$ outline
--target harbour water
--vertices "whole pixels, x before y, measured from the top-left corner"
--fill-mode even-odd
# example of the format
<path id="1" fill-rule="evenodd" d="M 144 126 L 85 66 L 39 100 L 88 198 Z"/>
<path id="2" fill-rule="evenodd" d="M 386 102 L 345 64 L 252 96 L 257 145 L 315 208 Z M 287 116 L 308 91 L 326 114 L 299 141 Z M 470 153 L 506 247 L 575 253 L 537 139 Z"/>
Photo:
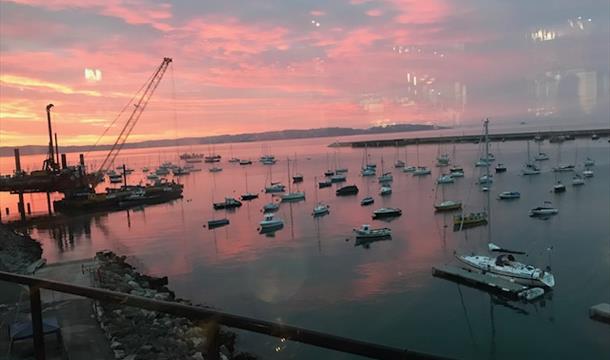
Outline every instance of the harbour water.
<path id="1" fill-rule="evenodd" d="M 175 179 L 184 184 L 184 198 L 170 203 L 117 212 L 83 215 L 52 221 L 41 221 L 26 230 L 43 243 L 43 257 L 53 263 L 90 257 L 103 248 L 136 257 L 139 268 L 154 275 L 167 275 L 176 295 L 230 312 L 295 325 L 343 336 L 462 359 L 513 359 L 568 358 L 601 359 L 610 354 L 610 328 L 587 318 L 589 306 L 610 300 L 610 144 L 605 140 L 580 139 L 558 144 L 543 143 L 542 148 L 552 159 L 542 162 L 542 174 L 528 178 L 519 174 L 527 155 L 525 142 L 491 143 L 491 151 L 509 170 L 495 175 L 491 190 L 492 238 L 494 243 L 528 252 L 523 262 L 551 268 L 558 282 L 554 290 L 540 301 L 529 304 L 507 300 L 430 275 L 433 265 L 454 263 L 454 254 L 486 251 L 487 226 L 453 232 L 451 214 L 435 213 L 432 204 L 441 200 L 442 191 L 434 182 L 443 168 L 434 167 L 436 155 L 446 153 L 465 170 L 465 177 L 443 186 L 446 199 L 463 200 L 466 212 L 484 210 L 487 195 L 474 184 L 483 169 L 473 167 L 481 153 L 479 144 L 407 147 L 407 163 L 424 165 L 432 168 L 431 176 L 415 177 L 392 167 L 397 154 L 405 161 L 405 148 L 369 148 L 369 160 L 376 163 L 380 175 L 382 156 L 387 170 L 393 171 L 392 195 L 381 198 L 376 177 L 361 177 L 359 173 L 364 154 L 361 149 L 326 147 L 334 138 L 217 145 L 214 150 L 222 156 L 222 172 L 208 173 L 206 164 L 196 164 L 204 170 Z M 271 200 L 271 195 L 260 192 L 270 178 L 288 185 L 287 158 L 297 155 L 296 170 L 306 178 L 297 188 L 306 192 L 307 201 L 281 205 L 278 214 L 286 224 L 272 236 L 257 233 L 262 206 Z M 241 334 L 239 346 L 267 358 L 348 358 L 352 357 L 256 335 Z M 184 149 L 134 149 L 123 152 L 115 165 L 125 163 L 136 171 L 127 178 L 133 185 L 145 178 L 141 167 L 153 169 L 167 159 L 178 163 L 179 152 L 209 152 L 208 145 Z M 335 197 L 336 185 L 317 191 L 318 199 L 330 205 L 330 215 L 313 219 L 311 215 L 315 197 L 314 177 L 324 179 L 323 171 L 336 165 L 349 168 L 346 184 L 356 184 L 360 190 L 358 196 Z M 393 239 L 356 247 L 352 229 L 366 223 L 393 228 Z M 587 156 L 595 159 L 594 177 L 578 188 L 571 186 L 572 173 L 555 174 L 549 169 L 559 163 L 574 163 L 580 171 Z M 258 198 L 233 211 L 214 211 L 211 204 L 246 192 L 246 177 L 248 191 L 261 193 Z M 528 210 L 550 200 L 559 210 L 559 214 L 547 220 L 528 218 Z M 371 220 L 372 210 L 384 206 L 401 208 L 404 215 L 389 222 Z M 25 200 L 39 216 L 46 212 L 46 196 L 25 194 Z M 208 220 L 227 216 L 231 225 L 213 230 L 204 227 Z M 275 166 L 265 166 L 256 161 L 263 152 L 273 153 L 279 161 Z M 42 163 L 43 156 L 23 156 L 24 168 L 34 169 Z M 519 200 L 499 201 L 494 198 L 502 191 L 521 191 Z M 1 194 L 2 208 L 10 207 L 15 214 L 15 195 Z M 237 158 L 250 158 L 254 164 L 247 166 L 226 163 L 232 153 Z M 567 187 L 566 193 L 554 194 L 551 187 L 559 177 Z M 85 158 L 92 165 L 101 161 L 105 152 L 93 152 Z M 369 194 L 375 196 L 375 205 L 361 208 L 360 199 Z M 2 174 L 11 170 L 12 158 L 2 158 Z M 537 144 L 531 143 L 532 156 L 538 151 Z M 69 161 L 76 162 L 77 154 L 70 154 Z"/>

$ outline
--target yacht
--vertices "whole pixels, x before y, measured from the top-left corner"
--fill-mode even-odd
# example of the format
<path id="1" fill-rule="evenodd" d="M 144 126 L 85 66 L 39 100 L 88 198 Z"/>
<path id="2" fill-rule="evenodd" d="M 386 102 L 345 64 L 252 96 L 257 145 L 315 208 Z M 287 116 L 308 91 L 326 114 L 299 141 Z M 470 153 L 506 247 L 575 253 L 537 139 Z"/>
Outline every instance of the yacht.
<path id="1" fill-rule="evenodd" d="M 584 162 L 584 166 L 587 167 L 591 167 L 595 165 L 595 161 L 589 157 L 587 157 Z"/>
<path id="2" fill-rule="evenodd" d="M 325 180 L 318 182 L 318 187 L 320 188 L 324 188 L 332 186 L 332 181 L 329 179 L 325 179 Z"/>
<path id="3" fill-rule="evenodd" d="M 545 153 L 543 152 L 539 152 L 538 154 L 534 156 L 534 160 L 537 161 L 542 161 L 549 160 L 549 156 Z"/>
<path id="4" fill-rule="evenodd" d="M 280 229 L 283 227 L 284 223 L 282 219 L 277 217 L 274 214 L 270 213 L 265 213 L 262 221 L 259 222 L 261 232 Z"/>
<path id="5" fill-rule="evenodd" d="M 380 188 L 379 195 L 384 196 L 386 196 L 391 195 L 392 191 L 392 188 L 388 186 L 383 186 Z"/>
<path id="6" fill-rule="evenodd" d="M 501 163 L 498 163 L 495 168 L 495 172 L 498 173 L 503 173 L 507 171 L 507 169 L 505 165 Z"/>
<path id="7" fill-rule="evenodd" d="M 272 202 L 265 204 L 263 207 L 263 212 L 265 213 L 269 213 L 274 212 L 279 210 L 279 204 L 274 202 Z"/>
<path id="8" fill-rule="evenodd" d="M 552 215 L 558 214 L 558 209 L 553 207 L 552 206 L 550 202 L 546 202 L 541 206 L 539 206 L 534 208 L 530 210 L 529 215 L 531 217 L 544 217 Z"/>
<path id="9" fill-rule="evenodd" d="M 440 212 L 447 211 L 451 211 L 458 210 L 462 208 L 462 201 L 446 200 L 434 205 L 435 211 Z"/>
<path id="10" fill-rule="evenodd" d="M 216 172 L 221 172 L 223 169 L 220 167 L 215 166 L 210 168 L 209 167 L 209 172 L 215 173 Z"/>
<path id="11" fill-rule="evenodd" d="M 346 181 L 346 175 L 344 174 L 335 174 L 330 177 L 330 182 L 333 183 L 343 182 Z"/>
<path id="12" fill-rule="evenodd" d="M 321 203 L 318 203 L 314 208 L 312 214 L 312 216 L 316 217 L 317 216 L 321 216 L 325 215 L 329 213 L 329 205 Z"/>
<path id="13" fill-rule="evenodd" d="M 216 154 L 212 154 L 210 155 L 204 156 L 204 162 L 209 163 L 211 163 L 220 162 L 221 156 Z"/>
<path id="14" fill-rule="evenodd" d="M 407 166 L 403 167 L 402 171 L 405 173 L 412 173 L 416 171 L 418 169 L 414 166 Z"/>
<path id="15" fill-rule="evenodd" d="M 240 201 L 230 197 L 226 197 L 224 202 L 214 203 L 213 202 L 213 207 L 215 210 L 226 209 L 230 209 L 243 206 L 242 205 Z"/>
<path id="16" fill-rule="evenodd" d="M 472 213 L 465 215 L 464 214 L 456 215 L 453 218 L 454 223 L 454 227 L 462 228 L 466 228 L 471 227 L 487 224 L 487 212 L 478 212 L 476 213 Z"/>
<path id="17" fill-rule="evenodd" d="M 348 169 L 346 168 L 337 168 L 335 171 L 336 174 L 344 174 L 348 172 Z"/>
<path id="18" fill-rule="evenodd" d="M 557 181 L 553 188 L 554 193 L 561 193 L 566 191 L 566 187 L 565 186 L 561 181 Z"/>
<path id="19" fill-rule="evenodd" d="M 368 166 L 363 168 L 362 168 L 361 172 L 361 176 L 373 176 L 377 173 L 376 172 L 375 168 L 369 167 Z"/>
<path id="20" fill-rule="evenodd" d="M 332 170 L 326 170 L 324 173 L 325 176 L 330 177 L 334 175 L 334 171 Z"/>
<path id="21" fill-rule="evenodd" d="M 239 165 L 251 165 L 252 163 L 252 161 L 248 159 L 242 159 L 238 161 L 239 163 Z"/>
<path id="22" fill-rule="evenodd" d="M 378 177 L 378 181 L 381 183 L 393 182 L 393 177 L 391 173 L 392 172 L 387 172 Z"/>
<path id="23" fill-rule="evenodd" d="M 423 176 L 431 174 L 431 170 L 426 167 L 417 167 L 417 169 L 413 172 L 413 176 Z"/>
<path id="24" fill-rule="evenodd" d="M 437 161 L 436 166 L 439 167 L 444 167 L 449 165 L 449 158 L 448 154 L 443 154 L 438 157 L 437 156 Z"/>
<path id="25" fill-rule="evenodd" d="M 231 163 L 240 163 L 241 161 L 240 159 L 233 157 L 229 159 L 228 162 Z"/>
<path id="26" fill-rule="evenodd" d="M 279 182 L 275 182 L 273 183 L 272 183 L 268 186 L 265 187 L 265 193 L 277 193 L 284 192 L 285 190 L 285 185 L 284 185 Z"/>
<path id="27" fill-rule="evenodd" d="M 594 176 L 594 172 L 592 170 L 588 169 L 587 169 L 583 171 L 582 174 L 585 178 L 589 178 Z"/>
<path id="28" fill-rule="evenodd" d="M 303 182 L 304 176 L 301 174 L 296 174 L 292 176 L 293 182 L 294 183 L 298 183 Z"/>
<path id="29" fill-rule="evenodd" d="M 374 203 L 374 199 L 372 196 L 368 196 L 364 198 L 360 201 L 361 206 L 365 206 L 370 205 Z"/>
<path id="30" fill-rule="evenodd" d="M 401 216 L 402 214 L 402 210 L 398 208 L 379 208 L 373 212 L 373 219 L 377 219 L 384 218 Z"/>
<path id="31" fill-rule="evenodd" d="M 555 286 L 555 280 L 552 274 L 530 265 L 524 264 L 516 261 L 513 255 L 509 254 L 502 254 L 495 258 L 486 256 L 474 255 L 467 255 L 457 256 L 458 260 L 471 267 L 479 270 L 491 273 L 508 278 L 522 284 L 532 286 L 541 286 L 551 288 Z"/>
<path id="32" fill-rule="evenodd" d="M 580 186 L 585 184 L 584 178 L 581 176 L 577 174 L 572 178 L 572 185 L 575 186 Z"/>
<path id="33" fill-rule="evenodd" d="M 505 192 L 501 192 L 498 196 L 498 199 L 503 200 L 513 199 L 517 199 L 521 196 L 520 192 L 514 191 L 503 191 Z"/>
<path id="34" fill-rule="evenodd" d="M 280 195 L 281 201 L 284 202 L 294 202 L 298 201 L 305 200 L 305 192 L 298 191 L 296 192 L 292 192 L 285 194 Z"/>
<path id="35" fill-rule="evenodd" d="M 439 176 L 436 181 L 437 184 L 447 184 L 454 183 L 455 181 L 452 175 L 450 174 L 443 174 Z"/>
<path id="36" fill-rule="evenodd" d="M 536 165 L 532 163 L 527 163 L 522 170 L 522 175 L 526 176 L 533 175 L 537 175 L 541 173 L 540 168 Z"/>
<path id="37" fill-rule="evenodd" d="M 175 176 L 181 176 L 190 174 L 190 170 L 189 172 L 188 170 L 178 166 L 172 169 L 172 174 Z"/>
<path id="38" fill-rule="evenodd" d="M 228 219 L 226 218 L 222 218 L 224 219 L 216 219 L 210 220 L 206 223 L 208 223 L 208 228 L 211 229 L 212 229 L 228 225 L 230 223 Z"/>
<path id="39" fill-rule="evenodd" d="M 404 168 L 406 164 L 405 162 L 399 159 L 395 161 L 394 166 L 396 168 Z"/>
<path id="40" fill-rule="evenodd" d="M 493 176 L 491 175 L 484 175 L 479 178 L 479 184 L 491 184 L 493 181 Z"/>
<path id="41" fill-rule="evenodd" d="M 556 172 L 570 172 L 575 171 L 575 166 L 570 164 L 561 164 L 556 167 L 553 168 L 553 171 Z"/>
<path id="42" fill-rule="evenodd" d="M 356 239 L 370 239 L 390 237 L 392 232 L 390 228 L 381 228 L 375 229 L 371 228 L 369 224 L 363 224 L 360 228 L 352 230 L 356 235 Z"/>
<path id="43" fill-rule="evenodd" d="M 247 192 L 240 196 L 240 199 L 243 201 L 247 201 L 259 198 L 257 193 L 253 193 Z"/>
<path id="44" fill-rule="evenodd" d="M 336 195 L 338 196 L 355 195 L 357 194 L 359 190 L 357 186 L 355 185 L 346 185 L 336 190 Z"/>

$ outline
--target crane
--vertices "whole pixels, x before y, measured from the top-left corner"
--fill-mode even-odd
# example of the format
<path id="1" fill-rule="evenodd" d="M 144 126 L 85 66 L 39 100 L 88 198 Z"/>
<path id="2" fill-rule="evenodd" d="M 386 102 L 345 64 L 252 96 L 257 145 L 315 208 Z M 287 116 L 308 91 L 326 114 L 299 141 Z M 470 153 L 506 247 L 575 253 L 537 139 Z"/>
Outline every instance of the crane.
<path id="1" fill-rule="evenodd" d="M 160 65 L 156 69 L 152 76 L 145 85 L 143 93 L 135 104 L 132 112 L 122 129 L 114 144 L 105 158 L 102 162 L 98 170 L 98 174 L 103 174 L 114 161 L 116 157 L 123 147 L 125 143 L 146 107 L 150 99 L 154 93 L 162 79 L 167 69 L 172 62 L 172 58 L 165 57 Z"/>

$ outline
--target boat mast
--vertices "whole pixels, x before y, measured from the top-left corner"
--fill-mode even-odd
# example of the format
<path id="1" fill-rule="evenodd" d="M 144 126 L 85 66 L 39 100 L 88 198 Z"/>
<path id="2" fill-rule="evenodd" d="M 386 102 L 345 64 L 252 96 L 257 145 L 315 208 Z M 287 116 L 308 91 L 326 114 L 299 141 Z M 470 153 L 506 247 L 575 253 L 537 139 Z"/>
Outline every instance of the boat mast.
<path id="1" fill-rule="evenodd" d="M 489 158 L 489 145 L 488 128 L 489 120 L 488 118 L 484 121 L 485 135 L 485 149 L 486 153 L 485 157 L 486 169 L 486 186 L 490 186 Z M 491 241 L 491 217 L 490 194 L 490 189 L 486 193 L 487 207 L 487 211 L 488 233 L 488 243 L 492 242 Z"/>
<path id="2" fill-rule="evenodd" d="M 287 156 L 287 165 L 288 187 L 288 193 L 290 194 L 292 193 L 291 188 L 290 170 L 290 166 L 289 162 L 290 162 L 289 158 Z"/>

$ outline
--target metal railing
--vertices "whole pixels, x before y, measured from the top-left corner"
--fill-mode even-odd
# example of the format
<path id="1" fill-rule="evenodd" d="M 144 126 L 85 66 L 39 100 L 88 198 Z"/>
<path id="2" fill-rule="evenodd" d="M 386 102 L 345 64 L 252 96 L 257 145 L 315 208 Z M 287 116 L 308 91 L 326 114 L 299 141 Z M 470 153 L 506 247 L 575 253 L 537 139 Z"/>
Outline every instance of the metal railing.
<path id="1" fill-rule="evenodd" d="M 167 301 L 157 300 L 104 289 L 76 285 L 35 277 L 22 275 L 0 271 L 0 280 L 29 286 L 30 305 L 33 333 L 34 352 L 37 360 L 44 360 L 45 356 L 40 289 L 46 289 L 85 297 L 99 301 L 118 304 L 166 313 L 194 320 L 207 320 L 229 327 L 253 332 L 350 354 L 379 359 L 448 359 L 444 357 L 352 339 L 287 325 L 227 313 L 206 308 Z M 211 358 L 215 358 L 214 354 L 209 354 Z"/>

